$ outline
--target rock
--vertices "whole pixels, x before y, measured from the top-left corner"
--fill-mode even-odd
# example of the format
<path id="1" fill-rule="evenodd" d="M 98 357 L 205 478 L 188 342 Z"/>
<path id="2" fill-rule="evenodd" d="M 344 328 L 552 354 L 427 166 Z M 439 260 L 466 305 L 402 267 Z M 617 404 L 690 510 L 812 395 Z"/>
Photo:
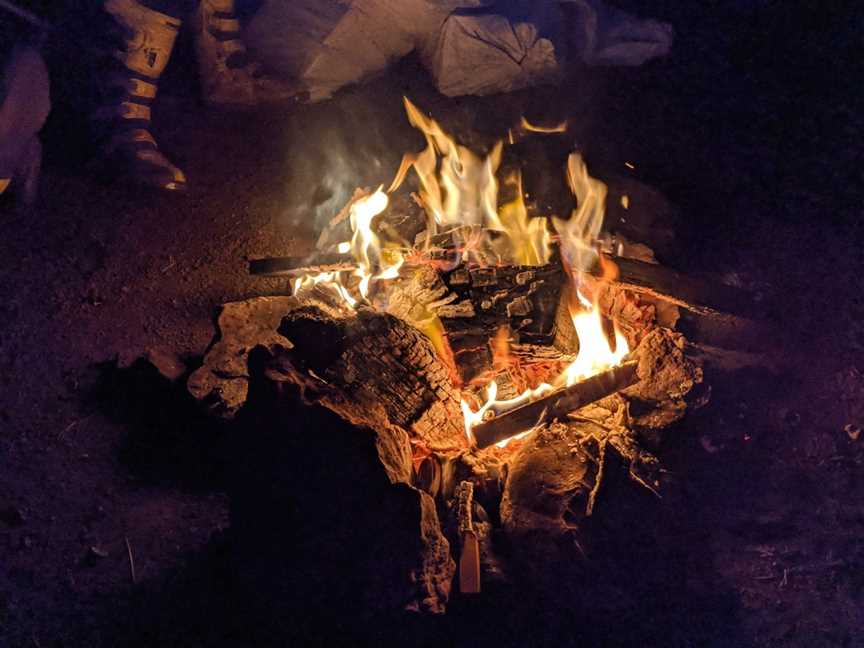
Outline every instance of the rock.
<path id="1" fill-rule="evenodd" d="M 687 408 L 687 396 L 691 394 L 696 386 L 702 383 L 703 377 L 702 369 L 684 354 L 685 340 L 684 335 L 662 328 L 654 328 L 647 333 L 633 353 L 639 362 L 637 372 L 641 381 L 621 393 L 629 400 L 630 422 L 635 429 L 648 430 L 655 432 L 681 419 Z"/>
<path id="2" fill-rule="evenodd" d="M 169 381 L 174 382 L 184 375 L 187 368 L 184 362 L 174 353 L 167 348 L 157 347 L 146 352 L 146 359 L 156 368 L 159 373 Z"/>
<path id="3" fill-rule="evenodd" d="M 449 544 L 443 534 L 433 498 L 406 482 L 411 478 L 411 455 L 406 432 L 395 427 L 379 430 L 350 423 L 327 408 L 305 405 L 297 396 L 293 401 L 286 393 L 274 395 L 274 411 L 253 396 L 254 407 L 245 408 L 238 422 L 248 426 L 237 460 L 231 493 L 232 524 L 240 570 L 250 591 L 259 593 L 274 615 L 307 624 L 327 610 L 338 609 L 345 623 L 369 624 L 371 615 L 390 615 L 413 611 L 437 614 L 445 611 L 455 567 Z M 257 390 L 258 378 L 253 376 L 253 390 Z"/>
<path id="4" fill-rule="evenodd" d="M 419 567 L 414 570 L 413 579 L 417 585 L 417 595 L 416 600 L 409 602 L 405 609 L 435 613 L 442 613 L 446 611 L 446 607 L 455 570 L 455 563 L 450 553 L 450 546 L 442 532 L 434 500 L 427 494 L 418 490 L 421 508 L 420 525 L 420 534 L 423 548 L 421 553 L 422 559 Z"/>
<path id="5" fill-rule="evenodd" d="M 207 354 L 203 366 L 193 373 L 188 380 L 187 388 L 194 397 L 208 406 L 211 411 L 225 418 L 232 418 L 247 400 L 249 379 L 248 360 L 250 350 L 257 346 L 290 348 L 290 342 L 276 332 L 282 318 L 301 303 L 293 297 L 260 297 L 240 302 L 234 302 L 223 305 L 217 321 L 219 331 L 217 339 Z"/>

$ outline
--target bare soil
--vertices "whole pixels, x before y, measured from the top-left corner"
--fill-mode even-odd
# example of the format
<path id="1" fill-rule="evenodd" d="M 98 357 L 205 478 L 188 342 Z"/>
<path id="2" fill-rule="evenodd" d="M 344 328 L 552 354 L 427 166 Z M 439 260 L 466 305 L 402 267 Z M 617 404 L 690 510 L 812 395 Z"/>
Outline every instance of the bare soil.
<path id="1" fill-rule="evenodd" d="M 715 380 L 712 404 L 689 418 L 663 457 L 682 486 L 682 497 L 659 505 L 652 544 L 662 538 L 662 556 L 632 546 L 634 574 L 643 565 L 655 575 L 629 599 L 599 606 L 596 628 L 588 618 L 572 625 L 536 601 L 517 612 L 518 592 L 509 600 L 454 601 L 451 617 L 414 626 L 417 644 L 522 645 L 532 641 L 587 645 L 864 646 L 864 437 L 854 433 L 864 422 L 864 347 L 860 167 L 853 164 L 862 136 L 860 100 L 851 85 L 852 24 L 840 13 L 764 3 L 683 9 L 657 2 L 651 13 L 673 21 L 679 37 L 672 57 L 635 70 L 579 70 L 559 88 L 543 88 L 504 97 L 449 100 L 437 95 L 415 62 L 409 61 L 364 86 L 348 89 L 329 103 L 236 115 L 205 111 L 197 102 L 188 63 L 177 63 L 158 105 L 155 131 L 163 147 L 193 180 L 187 196 L 155 196 L 99 180 L 74 149 L 81 144 L 61 113 L 52 117 L 42 195 L 35 209 L 20 212 L 4 197 L 0 273 L 0 644 L 11 646 L 215 645 L 285 644 L 235 613 L 226 537 L 230 535 L 226 489 L 231 459 L 223 428 L 199 414 L 182 389 L 134 359 L 150 354 L 179 356 L 192 368 L 211 342 L 214 310 L 223 302 L 286 290 L 281 282 L 248 277 L 246 259 L 304 252 L 337 202 L 355 186 L 388 182 L 402 152 L 422 143 L 401 117 L 403 93 L 454 129 L 486 141 L 524 112 L 536 120 L 568 116 L 593 175 L 627 174 L 664 192 L 682 213 L 674 255 L 663 260 L 684 270 L 706 271 L 761 291 L 778 333 L 764 344 L 780 349 L 788 365 L 779 377 L 755 370 Z M 333 640 L 334 627 L 317 627 L 292 637 L 298 644 Z"/>

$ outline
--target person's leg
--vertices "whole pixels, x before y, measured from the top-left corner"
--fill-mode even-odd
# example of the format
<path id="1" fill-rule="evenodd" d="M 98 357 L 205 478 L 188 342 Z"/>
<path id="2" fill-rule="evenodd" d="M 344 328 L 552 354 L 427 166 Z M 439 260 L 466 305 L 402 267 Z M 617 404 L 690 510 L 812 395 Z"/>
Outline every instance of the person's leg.
<path id="1" fill-rule="evenodd" d="M 181 22 L 176 16 L 181 13 L 184 3 L 176 0 L 105 0 L 103 8 L 110 20 L 107 59 L 100 86 L 99 107 L 96 111 L 97 131 L 101 134 L 103 154 L 109 163 L 117 163 L 140 183 L 168 190 L 185 189 L 186 176 L 162 154 L 150 132 L 151 108 L 157 93 L 159 79 L 169 61 Z"/>
<path id="2" fill-rule="evenodd" d="M 38 135 L 44 124 L 50 109 L 50 98 L 48 72 L 40 53 L 32 47 L 23 43 L 0 59 L 0 194 L 4 193 L 14 179 L 23 204 L 27 205 L 35 201 L 41 161 L 41 145 Z"/>
<path id="3" fill-rule="evenodd" d="M 249 106 L 270 103 L 280 103 L 297 96 L 296 86 L 280 80 L 263 76 L 256 65 L 251 61 L 240 37 L 241 27 L 237 13 L 236 0 L 199 0 L 193 23 L 202 93 L 206 102 L 219 105 Z"/>

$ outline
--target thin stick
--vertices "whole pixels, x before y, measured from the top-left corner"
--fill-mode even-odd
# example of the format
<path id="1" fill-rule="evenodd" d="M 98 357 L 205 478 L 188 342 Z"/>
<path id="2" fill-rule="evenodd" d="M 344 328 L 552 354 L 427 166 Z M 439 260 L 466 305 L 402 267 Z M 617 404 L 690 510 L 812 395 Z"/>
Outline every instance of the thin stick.
<path id="1" fill-rule="evenodd" d="M 0 0 L 0 8 L 4 9 L 24 20 L 42 29 L 49 29 L 50 25 L 42 20 L 34 14 L 24 9 L 19 7 L 8 0 Z"/>
<path id="2" fill-rule="evenodd" d="M 599 445 L 598 470 L 595 479 L 595 483 L 589 494 L 588 501 L 586 507 L 586 516 L 591 516 L 593 513 L 597 495 L 604 476 L 605 460 L 605 454 L 607 442 L 604 440 Z"/>
<path id="3" fill-rule="evenodd" d="M 124 536 L 125 544 L 126 546 L 130 569 L 130 573 L 133 584 L 137 584 L 135 565 L 131 547 L 128 537 Z"/>

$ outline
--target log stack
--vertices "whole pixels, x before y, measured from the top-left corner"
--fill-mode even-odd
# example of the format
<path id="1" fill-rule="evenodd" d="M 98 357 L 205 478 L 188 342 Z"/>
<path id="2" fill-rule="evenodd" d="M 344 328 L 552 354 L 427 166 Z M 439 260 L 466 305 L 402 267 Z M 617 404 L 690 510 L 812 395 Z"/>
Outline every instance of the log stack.
<path id="1" fill-rule="evenodd" d="M 493 364 L 494 354 L 492 343 L 501 330 L 505 329 L 509 344 L 521 347 L 527 359 L 534 358 L 533 348 L 552 347 L 556 334 L 556 315 L 565 281 L 565 277 L 560 266 L 497 266 L 485 267 L 464 265 L 440 274 L 452 302 L 438 307 L 435 312 L 441 320 L 463 382 L 469 383 L 490 370 Z"/>

